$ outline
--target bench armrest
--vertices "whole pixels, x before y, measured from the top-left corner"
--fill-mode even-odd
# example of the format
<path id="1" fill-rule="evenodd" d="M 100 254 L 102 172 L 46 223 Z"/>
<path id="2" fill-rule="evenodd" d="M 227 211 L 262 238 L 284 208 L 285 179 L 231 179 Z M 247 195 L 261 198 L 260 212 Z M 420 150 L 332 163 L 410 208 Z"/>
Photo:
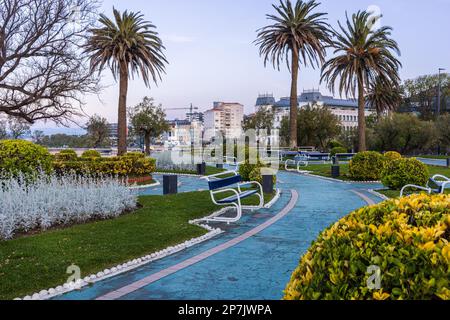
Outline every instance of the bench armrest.
<path id="1" fill-rule="evenodd" d="M 402 188 L 400 193 L 400 197 L 403 197 L 404 191 L 409 188 L 415 188 L 420 190 L 427 191 L 430 195 L 432 191 L 432 189 L 431 188 L 425 187 L 414 185 L 407 185 Z"/>
<path id="2" fill-rule="evenodd" d="M 251 181 L 249 182 L 245 182 L 238 184 L 238 189 L 240 193 L 242 193 L 241 188 L 242 186 L 253 185 L 257 186 L 260 190 L 262 196 L 263 192 L 263 188 L 261 184 L 259 182 L 255 181 Z"/>
<path id="3" fill-rule="evenodd" d="M 450 181 L 450 178 L 447 177 L 442 175 L 436 174 L 438 175 L 434 175 L 432 178 L 432 180 L 435 180 L 439 178 L 440 179 L 442 179 L 446 181 Z"/>
<path id="4" fill-rule="evenodd" d="M 239 206 L 241 206 L 240 195 L 240 191 L 238 192 L 237 190 L 230 188 L 226 189 L 221 189 L 213 191 L 210 191 L 211 197 L 213 202 L 217 205 L 219 205 L 218 204 L 215 198 L 215 195 L 228 192 L 233 192 L 237 197 L 238 202 Z"/>

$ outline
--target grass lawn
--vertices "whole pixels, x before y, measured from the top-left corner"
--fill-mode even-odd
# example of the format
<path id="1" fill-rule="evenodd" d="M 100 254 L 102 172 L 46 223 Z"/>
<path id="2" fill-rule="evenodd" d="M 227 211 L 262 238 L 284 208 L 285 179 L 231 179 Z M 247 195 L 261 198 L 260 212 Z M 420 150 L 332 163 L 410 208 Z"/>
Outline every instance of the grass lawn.
<path id="1" fill-rule="evenodd" d="M 0 299 L 11 299 L 24 296 L 45 289 L 58 286 L 66 282 L 69 275 L 65 273 L 68 266 L 75 264 L 81 268 L 82 277 L 93 274 L 116 265 L 160 250 L 165 248 L 205 234 L 205 230 L 197 226 L 188 224 L 189 220 L 205 217 L 218 209 L 211 201 L 209 192 L 197 192 L 166 196 L 148 196 L 140 197 L 139 201 L 142 207 L 134 213 L 122 216 L 118 218 L 75 226 L 64 229 L 45 232 L 37 235 L 6 241 L 0 241 Z M 246 204 L 256 204 L 256 197 L 247 199 Z M 266 196 L 266 202 L 270 201 L 273 196 Z"/>
<path id="2" fill-rule="evenodd" d="M 382 190 L 375 190 L 379 193 L 384 195 L 389 198 L 398 198 L 400 195 L 400 190 L 390 190 L 384 189 Z M 446 190 L 446 194 L 450 194 L 450 190 Z"/>
<path id="3" fill-rule="evenodd" d="M 420 155 L 418 156 L 411 156 L 414 157 L 418 158 L 433 159 L 445 159 L 449 158 L 449 156 L 437 155 Z"/>

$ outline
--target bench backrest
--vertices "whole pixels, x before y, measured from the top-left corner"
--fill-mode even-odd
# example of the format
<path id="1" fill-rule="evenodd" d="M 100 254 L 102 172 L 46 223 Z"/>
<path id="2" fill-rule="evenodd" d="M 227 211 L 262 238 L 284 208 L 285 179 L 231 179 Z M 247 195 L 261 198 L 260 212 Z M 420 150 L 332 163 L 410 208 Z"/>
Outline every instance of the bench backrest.
<path id="1" fill-rule="evenodd" d="M 235 176 L 218 180 L 209 181 L 209 190 L 211 191 L 219 189 L 233 185 L 237 184 L 241 182 L 242 182 L 242 178 L 239 174 Z"/>

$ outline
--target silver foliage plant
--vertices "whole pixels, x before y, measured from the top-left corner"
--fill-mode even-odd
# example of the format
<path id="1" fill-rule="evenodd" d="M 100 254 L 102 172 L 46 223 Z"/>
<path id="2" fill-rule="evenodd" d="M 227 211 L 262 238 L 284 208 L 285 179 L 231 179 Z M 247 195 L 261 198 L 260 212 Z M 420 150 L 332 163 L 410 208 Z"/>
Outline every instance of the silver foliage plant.
<path id="1" fill-rule="evenodd" d="M 61 177 L 54 175 L 39 174 L 31 183 L 25 176 L 14 177 L 0 177 L 0 240 L 11 239 L 16 233 L 26 233 L 33 230 L 45 230 L 51 227 L 85 222 L 94 219 L 108 219 L 117 217 L 126 212 L 137 207 L 137 194 L 126 186 L 120 179 L 112 177 L 99 177 L 68 175 Z"/>

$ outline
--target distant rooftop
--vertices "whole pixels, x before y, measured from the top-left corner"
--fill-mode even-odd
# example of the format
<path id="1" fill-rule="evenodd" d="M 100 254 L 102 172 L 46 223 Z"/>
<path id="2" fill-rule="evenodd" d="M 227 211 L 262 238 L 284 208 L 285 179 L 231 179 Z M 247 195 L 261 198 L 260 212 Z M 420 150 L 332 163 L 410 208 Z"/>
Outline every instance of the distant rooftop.
<path id="1" fill-rule="evenodd" d="M 323 95 L 320 91 L 316 90 L 305 90 L 298 98 L 299 105 L 303 105 L 309 103 L 323 103 L 324 105 L 337 107 L 352 108 L 357 108 L 358 104 L 356 100 L 346 99 L 337 99 L 331 96 L 327 96 Z M 277 101 L 275 99 L 272 95 L 260 95 L 257 100 L 256 106 L 264 106 L 271 105 L 278 108 L 290 108 L 290 97 L 284 97 Z"/>

